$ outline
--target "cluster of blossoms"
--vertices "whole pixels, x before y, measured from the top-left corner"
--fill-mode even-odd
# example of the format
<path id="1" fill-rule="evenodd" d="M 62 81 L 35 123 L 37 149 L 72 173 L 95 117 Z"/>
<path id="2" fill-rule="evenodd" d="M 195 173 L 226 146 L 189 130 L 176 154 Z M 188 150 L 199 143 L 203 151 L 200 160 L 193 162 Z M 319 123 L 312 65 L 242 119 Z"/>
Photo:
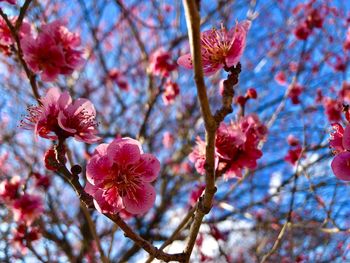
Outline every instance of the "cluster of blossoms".
<path id="1" fill-rule="evenodd" d="M 174 71 L 177 67 L 176 63 L 173 62 L 171 58 L 171 53 L 167 52 L 162 49 L 157 49 L 150 57 L 150 70 L 154 75 L 159 76 L 168 77 L 170 72 Z"/>
<path id="2" fill-rule="evenodd" d="M 318 28 L 319 29 L 323 27 L 323 23 L 325 14 L 324 10 L 321 8 L 314 8 L 312 7 L 313 1 L 310 1 L 310 2 L 306 4 L 302 4 L 298 5 L 294 11 L 295 14 L 300 12 L 302 10 L 306 11 L 305 12 L 304 17 L 305 17 L 297 26 L 294 31 L 295 36 L 299 39 L 301 40 L 305 40 L 312 34 L 313 30 Z"/>
<path id="3" fill-rule="evenodd" d="M 242 56 L 246 43 L 246 36 L 251 24 L 249 21 L 244 21 L 239 23 L 228 32 L 223 26 L 221 29 L 213 29 L 205 31 L 201 34 L 201 54 L 204 74 L 208 76 L 214 74 L 221 68 L 236 66 Z M 192 61 L 191 54 L 182 55 L 178 60 L 178 64 L 188 69 L 192 69 L 193 65 Z"/>
<path id="4" fill-rule="evenodd" d="M 28 115 L 20 124 L 25 128 L 30 129 L 34 129 L 35 133 L 41 137 L 53 140 L 64 139 L 70 137 L 74 137 L 76 140 L 88 143 L 94 143 L 101 139 L 96 135 L 97 131 L 97 123 L 95 119 L 96 113 L 94 106 L 89 100 L 80 98 L 73 101 L 71 97 L 67 91 L 62 93 L 58 88 L 49 88 L 45 97 L 41 98 L 41 105 L 28 107 Z"/>
<path id="5" fill-rule="evenodd" d="M 12 242 L 23 252 L 25 252 L 26 242 L 32 242 L 40 238 L 40 232 L 38 228 L 33 226 L 33 222 L 37 219 L 44 210 L 42 199 L 39 195 L 30 194 L 22 192 L 23 183 L 19 176 L 14 176 L 9 180 L 5 180 L 0 183 L 0 202 L 5 204 L 10 211 L 12 211 L 14 219 L 18 225 L 16 229 L 13 232 Z M 32 175 L 35 180 L 35 186 L 48 188 L 50 184 L 47 177 L 36 173 Z"/>
<path id="6" fill-rule="evenodd" d="M 304 88 L 301 84 L 297 83 L 292 83 L 290 88 L 289 86 L 289 88 L 288 97 L 290 98 L 293 104 L 300 104 L 300 96 L 304 90 Z"/>
<path id="7" fill-rule="evenodd" d="M 344 81 L 340 90 L 339 90 L 337 98 L 331 98 L 323 95 L 320 89 L 317 91 L 317 95 L 316 102 L 318 103 L 322 103 L 326 114 L 329 121 L 332 122 L 338 122 L 342 119 L 342 115 L 344 111 L 345 113 L 345 117 L 350 120 L 349 112 L 348 107 L 344 107 L 344 105 L 346 105 L 350 103 L 350 85 L 348 82 Z"/>
<path id="8" fill-rule="evenodd" d="M 59 74 L 67 75 L 72 73 L 74 70 L 79 68 L 84 62 L 83 53 L 80 49 L 80 37 L 77 33 L 72 33 L 65 27 L 63 22 L 58 20 L 42 26 L 40 31 L 36 37 L 30 34 L 27 35 L 22 38 L 21 43 L 24 59 L 32 71 L 36 73 L 40 73 L 43 81 L 54 81 Z"/>
<path id="9" fill-rule="evenodd" d="M 115 68 L 114 68 L 109 71 L 109 73 L 108 78 L 115 82 L 121 90 L 128 91 L 129 89 L 129 85 L 127 80 L 122 72 Z"/>
<path id="10" fill-rule="evenodd" d="M 153 206 L 156 196 L 155 190 L 151 184 L 157 177 L 160 169 L 160 164 L 156 157 L 150 154 L 143 153 L 140 143 L 137 141 L 129 138 L 115 139 L 111 144 L 102 144 L 97 147 L 94 154 L 87 164 L 87 177 L 88 181 L 85 190 L 94 197 L 95 204 L 98 210 L 102 213 L 123 213 L 125 216 L 145 213 Z M 40 100 L 41 104 L 37 106 L 32 106 L 28 108 L 29 114 L 22 123 L 25 128 L 34 129 L 36 134 L 44 138 L 55 140 L 59 139 L 63 140 L 69 137 L 73 137 L 78 140 L 88 143 L 93 143 L 101 139 L 96 136 L 97 130 L 97 124 L 95 120 L 96 111 L 93 105 L 89 100 L 80 98 L 73 101 L 68 92 L 61 93 L 58 88 L 50 88 L 45 96 Z M 46 152 L 45 159 L 45 165 L 48 170 L 57 170 L 57 153 L 59 160 L 64 162 L 65 149 L 56 150 L 51 149 Z M 43 188 L 48 182 L 39 176 L 35 176 Z M 24 196 L 23 202 L 28 202 L 29 196 Z M 20 214 L 15 212 L 15 217 L 20 217 Z M 18 205 L 22 208 L 22 202 Z M 18 207 L 14 205 L 14 211 Z M 26 206 L 31 209 L 30 205 Z"/>
<path id="11" fill-rule="evenodd" d="M 165 83 L 163 92 L 162 99 L 165 105 L 168 106 L 174 103 L 176 98 L 180 92 L 179 88 L 176 82 L 172 81 L 170 78 L 170 73 L 176 69 L 177 65 L 172 59 L 170 53 L 165 51 L 162 49 L 158 49 L 150 55 L 149 69 L 152 74 L 156 76 L 160 76 L 164 78 L 168 78 Z"/>
<path id="12" fill-rule="evenodd" d="M 262 153 L 258 146 L 261 141 L 265 139 L 267 132 L 266 126 L 262 124 L 257 116 L 252 114 L 241 118 L 236 122 L 233 122 L 229 124 L 221 123 L 221 124 L 217 131 L 215 145 L 215 167 L 220 174 L 225 174 L 225 178 L 240 177 L 242 176 L 242 170 L 245 168 L 252 169 L 256 168 L 258 159 L 262 157 Z M 205 173 L 205 143 L 199 136 L 197 139 L 197 145 L 193 150 L 189 157 L 190 161 L 193 162 L 198 173 L 203 174 Z"/>
<path id="13" fill-rule="evenodd" d="M 295 165 L 297 162 L 302 156 L 302 147 L 298 139 L 292 135 L 289 135 L 287 139 L 287 141 L 290 147 L 287 154 L 284 159 L 286 159 L 284 160 L 292 165 Z"/>
<path id="14" fill-rule="evenodd" d="M 350 125 L 348 124 L 345 128 L 345 130 L 341 124 L 336 123 L 332 125 L 333 131 L 331 134 L 330 142 L 330 146 L 332 149 L 334 154 L 336 155 L 331 164 L 332 169 L 335 175 L 341 180 L 350 181 Z"/>
<path id="15" fill-rule="evenodd" d="M 5 53 L 6 55 L 10 55 L 11 53 L 11 47 L 15 42 L 15 41 L 12 35 L 11 31 L 6 22 L 3 18 L 0 18 L 0 47 L 1 51 Z M 24 36 L 32 34 L 31 33 L 31 28 L 30 24 L 24 21 L 23 21 L 18 33 L 19 40 L 20 38 L 21 40 Z M 9 20 L 14 27 L 15 24 L 17 19 L 18 18 L 14 17 L 13 18 L 9 18 Z"/>
<path id="16" fill-rule="evenodd" d="M 108 144 L 102 144 L 97 147 L 93 155 L 87 165 L 87 178 L 88 182 L 85 188 L 86 191 L 94 197 L 94 203 L 97 209 L 102 213 L 116 213 L 124 211 L 134 215 L 146 213 L 153 205 L 155 201 L 156 195 L 155 189 L 151 184 L 157 177 L 160 170 L 160 164 L 155 155 L 144 153 L 139 142 L 130 138 L 120 138 L 115 140 Z"/>
<path id="17" fill-rule="evenodd" d="M 180 91 L 178 86 L 177 83 L 171 81 L 167 81 L 165 85 L 165 89 L 163 95 L 162 93 L 162 98 L 165 105 L 168 105 L 174 103 L 175 100 L 178 95 L 179 95 Z"/>

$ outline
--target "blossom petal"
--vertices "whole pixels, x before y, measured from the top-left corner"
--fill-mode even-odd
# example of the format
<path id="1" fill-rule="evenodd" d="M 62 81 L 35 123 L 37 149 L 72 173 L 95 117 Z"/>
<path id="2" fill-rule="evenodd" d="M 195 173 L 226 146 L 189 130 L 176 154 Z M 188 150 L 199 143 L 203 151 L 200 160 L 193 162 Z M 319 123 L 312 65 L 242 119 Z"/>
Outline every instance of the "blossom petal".
<path id="1" fill-rule="evenodd" d="M 193 64 L 191 56 L 191 54 L 186 54 L 184 55 L 179 57 L 177 61 L 178 65 L 182 66 L 188 69 L 192 69 L 193 68 Z"/>
<path id="2" fill-rule="evenodd" d="M 342 180 L 346 181 L 350 181 L 350 152 L 344 152 L 337 155 L 336 155 L 331 164 L 332 169 L 336 177 Z"/>
<path id="3" fill-rule="evenodd" d="M 109 156 L 104 156 L 94 155 L 89 161 L 86 168 L 86 172 L 87 180 L 92 184 L 99 187 L 104 187 L 109 181 L 113 179 L 113 174 L 111 173 L 111 169 L 112 163 L 108 157 Z"/>
<path id="4" fill-rule="evenodd" d="M 240 58 L 242 55 L 245 48 L 246 42 L 246 36 L 248 31 L 250 27 L 250 22 L 248 21 L 242 21 L 244 22 L 240 22 L 237 26 L 230 30 L 231 33 L 233 29 L 234 31 L 235 29 L 234 36 L 234 40 L 226 58 L 226 63 L 228 67 L 234 66 L 239 62 Z"/>
<path id="5" fill-rule="evenodd" d="M 346 150 L 350 150 L 350 125 L 347 125 L 344 131 L 343 137 L 342 138 L 342 142 L 343 146 Z"/>
<path id="6" fill-rule="evenodd" d="M 135 172 L 140 174 L 142 175 L 141 179 L 145 182 L 150 182 L 154 181 L 157 177 L 160 170 L 160 163 L 159 161 L 154 155 L 150 154 L 143 154 L 140 159 L 140 163 L 135 170 Z"/>
<path id="7" fill-rule="evenodd" d="M 127 195 L 122 198 L 125 206 L 126 211 L 133 214 L 143 214 L 147 212 L 154 204 L 156 197 L 156 193 L 154 188 L 151 184 L 147 183 L 146 183 L 142 185 L 141 184 L 139 189 L 133 193 L 135 198 L 129 198 L 128 195 Z"/>
<path id="8" fill-rule="evenodd" d="M 72 99 L 70 95 L 67 91 L 66 91 L 62 93 L 59 98 L 58 101 L 59 108 L 62 110 L 66 108 L 68 105 L 72 103 Z"/>
<path id="9" fill-rule="evenodd" d="M 84 189 L 88 194 L 92 195 L 94 199 L 93 201 L 96 208 L 100 213 L 110 213 L 114 214 L 119 212 L 123 207 L 122 201 L 120 197 L 118 195 L 118 197 L 112 205 L 109 203 L 107 201 L 104 197 L 104 193 L 103 190 L 87 182 Z"/>
<path id="10" fill-rule="evenodd" d="M 115 140 L 108 146 L 107 151 L 109 157 L 116 163 L 121 164 L 126 164 L 124 165 L 135 163 L 139 161 L 141 156 L 142 150 L 141 146 L 139 142 L 133 139 L 127 137 L 125 138 L 117 139 Z"/>

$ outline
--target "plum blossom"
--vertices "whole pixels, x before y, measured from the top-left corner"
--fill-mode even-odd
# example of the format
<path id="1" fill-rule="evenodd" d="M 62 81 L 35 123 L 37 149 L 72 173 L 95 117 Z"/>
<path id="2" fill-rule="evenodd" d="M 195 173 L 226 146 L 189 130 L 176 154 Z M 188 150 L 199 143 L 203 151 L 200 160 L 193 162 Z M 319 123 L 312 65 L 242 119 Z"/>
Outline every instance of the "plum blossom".
<path id="1" fill-rule="evenodd" d="M 24 224 L 19 224 L 15 230 L 14 228 L 12 242 L 16 248 L 17 247 L 22 253 L 22 254 L 26 252 L 28 243 L 31 243 L 41 238 L 41 236 L 40 231 L 38 227 L 30 227 Z"/>
<path id="2" fill-rule="evenodd" d="M 191 207 L 194 207 L 196 204 L 198 200 L 202 195 L 205 189 L 205 185 L 203 184 L 199 184 L 201 185 L 196 185 L 195 189 L 191 191 L 189 199 L 189 203 Z"/>
<path id="3" fill-rule="evenodd" d="M 92 103 L 88 99 L 79 98 L 73 101 L 71 97 L 67 91 L 62 93 L 58 88 L 50 88 L 47 93 L 46 96 L 40 99 L 41 105 L 28 107 L 28 115 L 20 124 L 25 128 L 34 130 L 36 134 L 44 138 L 55 140 L 59 138 L 63 138 L 74 137 L 76 140 L 88 143 L 93 143 L 101 139 L 96 135 L 97 131 L 97 123 L 95 119 L 96 113 L 95 109 Z"/>
<path id="4" fill-rule="evenodd" d="M 171 148 L 174 143 L 174 138 L 173 134 L 168 131 L 164 133 L 163 136 L 162 142 L 164 147 L 168 149 Z"/>
<path id="5" fill-rule="evenodd" d="M 15 221 L 25 222 L 29 226 L 34 220 L 38 218 L 43 211 L 44 210 L 42 200 L 40 196 L 25 193 L 20 197 L 14 201 L 12 208 L 12 209 L 14 216 Z"/>
<path id="6" fill-rule="evenodd" d="M 258 146 L 260 141 L 264 140 L 267 133 L 266 127 L 260 121 L 256 115 L 248 115 L 235 122 L 228 124 L 222 122 L 217 131 L 215 145 L 215 167 L 219 172 L 224 173 L 226 179 L 234 177 L 241 177 L 243 168 L 253 169 L 256 168 L 258 159 L 262 157 L 262 153 Z M 190 161 L 193 162 L 198 173 L 204 174 L 205 170 L 204 166 L 205 162 L 205 143 L 199 136 L 197 139 L 197 145 L 189 156 Z"/>
<path id="7" fill-rule="evenodd" d="M 246 20 L 239 23 L 228 32 L 222 25 L 222 29 L 212 29 L 203 32 L 201 36 L 201 50 L 203 69 L 204 74 L 208 76 L 213 74 L 222 68 L 236 66 L 238 63 L 244 51 L 246 43 L 246 36 L 252 22 Z M 188 69 L 193 69 L 191 54 L 182 55 L 178 60 L 178 64 Z"/>
<path id="8" fill-rule="evenodd" d="M 346 36 L 346 38 L 343 44 L 343 49 L 346 51 L 350 51 L 350 27 L 347 31 Z"/>
<path id="9" fill-rule="evenodd" d="M 160 170 L 160 164 L 157 158 L 151 154 L 144 153 L 139 142 L 133 139 L 127 137 L 116 139 L 108 144 L 100 144 L 96 149 L 92 157 L 87 164 L 87 177 L 88 183 L 84 189 L 94 197 L 94 203 L 97 209 L 102 213 L 117 213 L 123 210 L 134 215 L 146 213 L 153 205 L 155 201 L 156 195 L 155 189 L 151 184 L 157 177 Z"/>
<path id="10" fill-rule="evenodd" d="M 118 86 L 121 90 L 128 91 L 129 89 L 128 81 L 127 80 L 123 74 L 122 72 L 115 68 L 114 68 L 110 70 L 108 75 L 110 79 L 114 81 Z"/>
<path id="11" fill-rule="evenodd" d="M 330 122 L 337 122 L 341 120 L 343 106 L 340 100 L 334 99 L 332 99 L 328 97 L 325 97 L 323 101 L 323 105 L 325 109 L 325 112 Z"/>
<path id="12" fill-rule="evenodd" d="M 339 124 L 332 124 L 333 132 L 331 133 L 330 142 L 330 146 L 333 150 L 336 155 L 331 164 L 331 167 L 336 177 L 342 180 L 346 181 L 350 181 L 350 125 L 347 125 L 345 129 Z"/>
<path id="13" fill-rule="evenodd" d="M 177 83 L 169 81 L 167 81 L 167 83 L 165 85 L 165 90 L 162 96 L 163 101 L 165 105 L 168 105 L 173 104 L 177 96 L 179 95 L 180 91 L 178 86 Z"/>
<path id="14" fill-rule="evenodd" d="M 6 2 L 10 4 L 15 5 L 16 4 L 16 0 L 0 0 L 0 2 Z"/>
<path id="15" fill-rule="evenodd" d="M 293 83 L 295 84 L 291 84 L 291 87 L 289 87 L 288 97 L 290 98 L 293 104 L 298 104 L 300 103 L 300 99 L 299 97 L 302 93 L 304 91 L 304 87 L 298 83 Z"/>
<path id="16" fill-rule="evenodd" d="M 10 49 L 10 45 L 14 44 L 15 42 L 10 29 L 7 24 L 3 18 L 0 18 L 0 48 L 6 53 L 4 54 L 9 54 L 11 53 Z M 27 35 L 31 35 L 31 28 L 30 24 L 24 21 L 23 21 L 19 31 L 18 35 L 20 39 Z M 15 25 L 17 18 L 15 17 L 13 18 L 9 18 L 9 22 L 10 21 L 12 25 Z"/>
<path id="17" fill-rule="evenodd" d="M 71 74 L 74 70 L 79 68 L 84 63 L 83 52 L 79 49 L 80 43 L 80 37 L 77 33 L 72 33 L 64 26 L 62 21 L 58 20 L 42 26 L 41 30 L 35 39 L 32 35 L 25 36 L 21 41 L 24 57 L 24 59 L 32 71 L 36 73 L 40 73 L 43 81 L 54 81 L 59 74 L 67 75 Z"/>
<path id="18" fill-rule="evenodd" d="M 18 192 L 20 187 L 21 181 L 19 176 L 15 176 L 10 179 L 12 180 L 5 180 L 0 183 L 0 200 L 4 201 L 5 202 L 11 202 L 17 198 L 19 194 Z"/>
<path id="19" fill-rule="evenodd" d="M 284 160 L 292 165 L 295 165 L 297 162 L 302 156 L 302 147 L 300 145 L 296 145 L 298 146 L 292 147 L 292 148 L 288 150 L 287 154 L 284 159 Z"/>
<path id="20" fill-rule="evenodd" d="M 280 72 L 277 72 L 274 78 L 274 79 L 279 85 L 284 86 L 287 84 L 287 79 L 286 74 L 282 71 L 278 71 Z"/>
<path id="21" fill-rule="evenodd" d="M 170 72 L 174 71 L 177 67 L 176 63 L 173 62 L 171 58 L 171 53 L 167 52 L 162 49 L 157 49 L 150 57 L 150 70 L 154 75 L 159 76 L 168 77 Z"/>

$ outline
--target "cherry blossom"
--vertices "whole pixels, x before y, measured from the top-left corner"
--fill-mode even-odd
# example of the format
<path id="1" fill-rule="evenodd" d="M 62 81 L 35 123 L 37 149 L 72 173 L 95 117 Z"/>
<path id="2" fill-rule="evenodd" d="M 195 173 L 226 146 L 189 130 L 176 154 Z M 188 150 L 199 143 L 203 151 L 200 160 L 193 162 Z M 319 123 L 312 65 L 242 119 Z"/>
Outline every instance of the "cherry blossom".
<path id="1" fill-rule="evenodd" d="M 222 25 L 222 29 L 213 29 L 203 32 L 201 36 L 201 50 L 203 69 L 204 74 L 208 76 L 213 74 L 222 68 L 236 66 L 242 56 L 246 43 L 246 36 L 251 24 L 250 21 L 245 20 L 239 23 L 228 32 Z M 190 53 L 182 56 L 177 60 L 178 64 L 188 69 L 193 69 L 192 59 Z"/>
<path id="2" fill-rule="evenodd" d="M 20 178 L 19 176 L 15 176 L 10 179 L 12 180 L 5 180 L 0 183 L 0 200 L 7 202 L 11 202 L 17 198 L 19 194 L 20 193 L 18 193 L 21 182 Z"/>
<path id="3" fill-rule="evenodd" d="M 28 244 L 40 239 L 41 236 L 40 231 L 38 227 L 30 227 L 24 224 L 20 224 L 15 230 L 14 228 L 12 242 L 22 253 L 26 253 L 27 249 L 27 244 Z"/>
<path id="4" fill-rule="evenodd" d="M 171 148 L 171 147 L 174 143 L 174 137 L 171 133 L 167 131 L 167 132 L 164 133 L 163 136 L 162 142 L 165 148 Z"/>
<path id="5" fill-rule="evenodd" d="M 168 77 L 170 72 L 174 71 L 177 67 L 177 65 L 172 61 L 170 53 L 165 51 L 161 48 L 155 51 L 150 57 L 150 71 L 155 75 L 159 76 Z"/>
<path id="6" fill-rule="evenodd" d="M 67 91 L 62 93 L 58 88 L 50 88 L 47 92 L 46 96 L 40 99 L 41 105 L 28 107 L 28 115 L 22 123 L 23 128 L 34 129 L 35 133 L 41 137 L 53 140 L 60 138 L 74 137 L 76 140 L 88 143 L 93 143 L 101 139 L 96 135 L 97 131 L 97 123 L 95 119 L 96 113 L 94 106 L 89 100 L 80 98 L 73 101 L 71 97 Z"/>
<path id="7" fill-rule="evenodd" d="M 84 62 L 83 53 L 79 48 L 80 44 L 80 38 L 78 34 L 72 33 L 65 27 L 62 21 L 58 20 L 42 26 L 41 30 L 35 39 L 32 35 L 25 36 L 21 41 L 21 43 L 24 55 L 24 59 L 32 71 L 36 73 L 40 73 L 43 81 L 54 81 L 59 74 L 68 75 L 72 73 L 76 69 L 80 68 Z"/>
<path id="8" fill-rule="evenodd" d="M 40 196 L 25 193 L 20 197 L 14 201 L 12 208 L 12 209 L 14 216 L 14 220 L 24 222 L 28 225 L 30 225 L 34 220 L 38 218 L 43 211 L 44 210 L 42 200 Z"/>
<path id="9" fill-rule="evenodd" d="M 167 81 L 167 83 L 165 85 L 165 90 L 162 96 L 163 101 L 165 105 L 169 105 L 173 103 L 178 95 L 179 95 L 180 91 L 178 86 L 177 83 L 169 81 Z"/>
<path id="10" fill-rule="evenodd" d="M 341 101 L 335 99 L 327 98 L 329 97 L 325 98 L 324 97 L 323 103 L 325 110 L 325 112 L 330 122 L 336 122 L 341 120 L 343 106 L 341 102 Z"/>
<path id="11" fill-rule="evenodd" d="M 123 76 L 122 72 L 115 68 L 114 68 L 109 71 L 109 78 L 115 82 L 121 90 L 128 91 L 129 89 L 129 87 L 127 79 Z"/>
<path id="12" fill-rule="evenodd" d="M 350 125 L 347 125 L 345 129 L 339 124 L 333 124 L 333 132 L 330 139 L 330 147 L 334 149 L 334 153 L 337 153 L 331 164 L 332 169 L 336 177 L 342 180 L 346 181 L 350 181 Z"/>
<path id="13" fill-rule="evenodd" d="M 156 196 L 154 188 L 151 184 L 157 177 L 160 170 L 160 164 L 158 160 L 154 155 L 144 153 L 139 142 L 133 139 L 127 137 L 116 139 L 108 144 L 102 144 L 97 147 L 92 157 L 87 164 L 87 178 L 89 182 L 86 187 L 87 192 L 93 195 L 96 208 L 102 213 L 118 213 L 123 209 L 132 214 L 144 214 L 153 206 Z"/>
<path id="14" fill-rule="evenodd" d="M 10 45 L 14 44 L 15 42 L 10 29 L 7 24 L 3 18 L 0 18 L 0 48 L 6 53 L 4 54 L 9 54 L 11 53 L 10 49 Z M 31 28 L 30 24 L 24 21 L 23 21 L 19 31 L 18 35 L 20 39 L 27 35 L 31 35 Z M 10 21 L 12 25 L 15 25 L 17 18 L 15 17 L 13 18 L 9 18 L 9 22 Z"/>
<path id="15" fill-rule="evenodd" d="M 260 141 L 264 140 L 267 132 L 266 128 L 260 121 L 256 115 L 249 115 L 242 118 L 237 122 L 233 122 L 229 124 L 223 123 L 220 126 L 217 131 L 215 146 L 215 168 L 224 173 L 226 179 L 234 177 L 238 177 L 242 176 L 242 169 L 246 168 L 251 169 L 256 168 L 258 159 L 262 157 L 262 153 L 258 146 Z M 205 143 L 199 136 L 197 139 L 197 145 L 189 156 L 190 161 L 193 162 L 198 173 L 203 174 L 205 173 Z"/>

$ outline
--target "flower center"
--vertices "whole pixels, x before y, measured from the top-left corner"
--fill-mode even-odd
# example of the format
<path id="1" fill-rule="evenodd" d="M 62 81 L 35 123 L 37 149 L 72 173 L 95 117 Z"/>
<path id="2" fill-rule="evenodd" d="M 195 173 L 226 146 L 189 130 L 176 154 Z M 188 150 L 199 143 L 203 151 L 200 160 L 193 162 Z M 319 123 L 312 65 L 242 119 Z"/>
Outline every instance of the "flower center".
<path id="1" fill-rule="evenodd" d="M 232 45 L 234 39 L 230 37 L 226 29 L 222 26 L 223 27 L 219 30 L 215 29 L 215 28 L 211 30 L 211 32 L 203 36 L 202 36 L 201 40 L 202 50 L 202 55 L 204 60 L 208 60 L 215 63 L 224 63 L 226 57 Z"/>
<path id="2" fill-rule="evenodd" d="M 136 172 L 135 171 L 135 167 L 128 165 L 124 166 L 126 167 L 121 167 L 116 164 L 113 164 L 112 170 L 116 172 L 115 179 L 112 184 L 118 189 L 118 193 L 121 197 L 125 197 L 125 196 L 136 201 L 137 199 L 136 194 L 137 190 L 141 188 L 141 182 L 140 175 Z"/>

